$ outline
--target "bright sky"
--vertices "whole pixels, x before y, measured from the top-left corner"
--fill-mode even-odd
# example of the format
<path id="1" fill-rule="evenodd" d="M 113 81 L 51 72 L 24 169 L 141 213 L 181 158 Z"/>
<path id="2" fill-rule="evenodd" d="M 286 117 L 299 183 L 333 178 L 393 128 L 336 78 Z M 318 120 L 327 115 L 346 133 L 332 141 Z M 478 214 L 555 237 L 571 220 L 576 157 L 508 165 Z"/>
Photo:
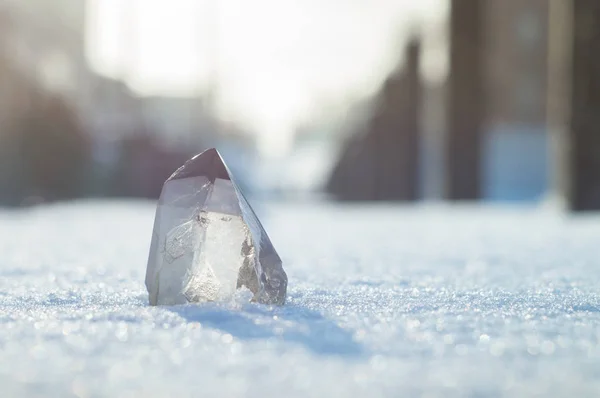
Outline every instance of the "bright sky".
<path id="1" fill-rule="evenodd" d="M 441 21 L 447 13 L 447 0 L 149 0 L 90 0 L 89 55 L 95 70 L 111 76 L 126 75 L 131 86 L 141 94 L 191 95 L 200 92 L 216 67 L 219 84 L 219 103 L 224 112 L 257 128 L 273 138 L 310 113 L 320 98 L 348 95 L 370 90 L 397 56 L 393 51 L 403 33 L 420 21 Z M 445 62 L 435 50 L 432 57 L 425 53 L 425 74 L 438 75 L 445 72 Z"/>

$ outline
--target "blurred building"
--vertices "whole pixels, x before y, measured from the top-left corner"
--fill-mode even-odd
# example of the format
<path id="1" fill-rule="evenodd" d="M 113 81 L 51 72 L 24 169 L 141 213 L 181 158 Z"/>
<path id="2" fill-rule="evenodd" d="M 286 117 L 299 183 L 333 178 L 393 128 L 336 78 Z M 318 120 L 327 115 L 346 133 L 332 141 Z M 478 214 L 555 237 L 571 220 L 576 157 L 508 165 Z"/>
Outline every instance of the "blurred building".
<path id="1" fill-rule="evenodd" d="M 548 42 L 548 16 L 549 8 L 547 0 L 512 0 L 500 1 L 488 0 L 484 24 L 488 28 L 485 53 L 488 83 L 488 89 L 491 94 L 489 101 L 489 122 L 494 125 L 506 124 L 510 125 L 521 124 L 538 125 L 546 123 L 546 86 Z"/>
<path id="2" fill-rule="evenodd" d="M 546 122 L 548 46 L 548 26 L 549 8 L 547 0 L 481 0 L 483 4 L 480 23 L 483 28 L 480 53 L 483 61 L 481 74 L 484 97 L 480 100 L 485 103 L 481 139 L 476 150 L 481 152 L 481 198 L 489 200 L 539 200 L 548 190 L 550 181 L 549 144 Z M 444 194 L 445 157 L 444 142 L 448 138 L 447 96 L 449 92 L 446 82 L 430 82 L 423 80 L 422 108 L 418 111 L 422 119 L 422 130 L 420 139 L 419 180 L 420 198 L 441 198 Z M 366 162 L 358 155 L 365 143 L 358 135 L 371 134 L 360 125 L 346 127 L 357 131 L 357 137 L 351 139 L 342 154 L 343 160 L 338 168 Z M 443 32 L 438 26 L 426 26 L 427 30 Z M 396 106 L 397 115 L 403 112 Z M 357 176 L 358 180 L 364 180 L 364 176 Z M 398 130 L 395 134 L 407 134 Z M 476 77 L 467 74 L 468 79 Z"/>
<path id="3" fill-rule="evenodd" d="M 548 123 L 552 139 L 553 177 L 554 199 L 571 211 L 600 211 L 600 136 L 597 129 L 600 124 L 600 97 L 599 93 L 600 82 L 598 48 L 600 33 L 600 3 L 592 0 L 549 0 L 550 11 L 550 25 Z"/>
<path id="4" fill-rule="evenodd" d="M 415 37 L 406 43 L 404 60 L 386 78 L 374 99 L 373 111 L 366 123 L 346 144 L 337 163 L 333 168 L 331 177 L 326 186 L 327 191 L 339 200 L 379 201 L 398 201 L 415 200 L 419 194 L 420 163 L 419 159 L 420 147 L 419 142 L 422 135 L 421 117 L 422 109 L 422 85 L 419 73 L 421 40 Z"/>
<path id="5" fill-rule="evenodd" d="M 85 0 L 4 0 L 0 5 L 0 126 L 1 153 L 0 188 L 9 194 L 11 203 L 19 203 L 28 192 L 27 183 L 17 184 L 18 179 L 11 170 L 30 170 L 34 162 L 16 151 L 15 137 L 24 136 L 14 129 L 19 127 L 22 119 L 39 119 L 39 106 L 49 98 L 60 98 L 85 134 L 91 151 L 80 152 L 86 159 L 87 195 L 101 195 L 156 196 L 164 179 L 186 160 L 190 154 L 204 149 L 208 141 L 214 142 L 216 123 L 200 96 L 193 98 L 140 98 L 123 81 L 97 74 L 90 68 L 86 54 L 86 39 L 87 5 Z M 64 151 L 74 151 L 65 147 Z"/>
<path id="6" fill-rule="evenodd" d="M 545 0 L 507 0 L 501 1 L 487 0 L 483 20 L 486 31 L 483 51 L 485 63 L 486 113 L 487 128 L 483 143 L 483 198 L 495 200 L 539 200 L 549 189 L 548 135 L 546 125 L 549 2 Z"/>

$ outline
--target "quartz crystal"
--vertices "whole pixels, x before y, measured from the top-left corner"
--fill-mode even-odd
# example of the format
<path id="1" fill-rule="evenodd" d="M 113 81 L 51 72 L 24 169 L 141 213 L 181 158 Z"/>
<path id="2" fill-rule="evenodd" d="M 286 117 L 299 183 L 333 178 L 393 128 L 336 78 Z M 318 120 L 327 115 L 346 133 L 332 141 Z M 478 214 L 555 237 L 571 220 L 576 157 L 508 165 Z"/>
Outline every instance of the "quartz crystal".
<path id="1" fill-rule="evenodd" d="M 281 260 L 259 220 L 238 186 L 217 150 L 213 148 L 193 157 L 169 177 L 163 186 L 157 207 L 145 281 L 151 305 L 173 305 L 191 302 L 224 301 L 233 298 L 238 289 L 246 288 L 253 293 L 252 301 L 267 304 L 283 305 L 286 299 L 287 277 L 283 269 Z"/>

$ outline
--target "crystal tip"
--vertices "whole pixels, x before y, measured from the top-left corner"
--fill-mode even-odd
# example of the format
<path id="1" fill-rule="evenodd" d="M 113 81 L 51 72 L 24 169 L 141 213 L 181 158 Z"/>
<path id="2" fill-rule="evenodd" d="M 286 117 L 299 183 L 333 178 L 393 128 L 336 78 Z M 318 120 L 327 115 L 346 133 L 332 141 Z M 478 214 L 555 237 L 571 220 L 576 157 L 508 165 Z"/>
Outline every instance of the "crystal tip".
<path id="1" fill-rule="evenodd" d="M 226 165 L 220 154 L 216 148 L 209 148 L 203 152 L 194 156 L 172 174 L 168 180 L 173 180 L 203 176 L 214 182 L 216 178 L 230 180 L 231 178 Z"/>

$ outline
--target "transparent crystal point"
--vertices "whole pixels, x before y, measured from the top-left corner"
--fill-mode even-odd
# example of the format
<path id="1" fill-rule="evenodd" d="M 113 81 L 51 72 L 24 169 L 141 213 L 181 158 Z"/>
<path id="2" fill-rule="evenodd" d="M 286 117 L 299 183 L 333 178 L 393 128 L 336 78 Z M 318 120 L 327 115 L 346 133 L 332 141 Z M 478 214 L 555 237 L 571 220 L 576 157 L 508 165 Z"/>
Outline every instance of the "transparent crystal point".
<path id="1" fill-rule="evenodd" d="M 232 298 L 238 289 L 246 288 L 251 291 L 255 302 L 281 305 L 285 303 L 287 286 L 287 276 L 283 269 L 281 260 L 263 227 L 216 149 L 210 149 L 189 160 L 164 183 L 157 208 L 145 280 L 151 305 L 172 305 L 193 302 L 220 301 Z"/>

